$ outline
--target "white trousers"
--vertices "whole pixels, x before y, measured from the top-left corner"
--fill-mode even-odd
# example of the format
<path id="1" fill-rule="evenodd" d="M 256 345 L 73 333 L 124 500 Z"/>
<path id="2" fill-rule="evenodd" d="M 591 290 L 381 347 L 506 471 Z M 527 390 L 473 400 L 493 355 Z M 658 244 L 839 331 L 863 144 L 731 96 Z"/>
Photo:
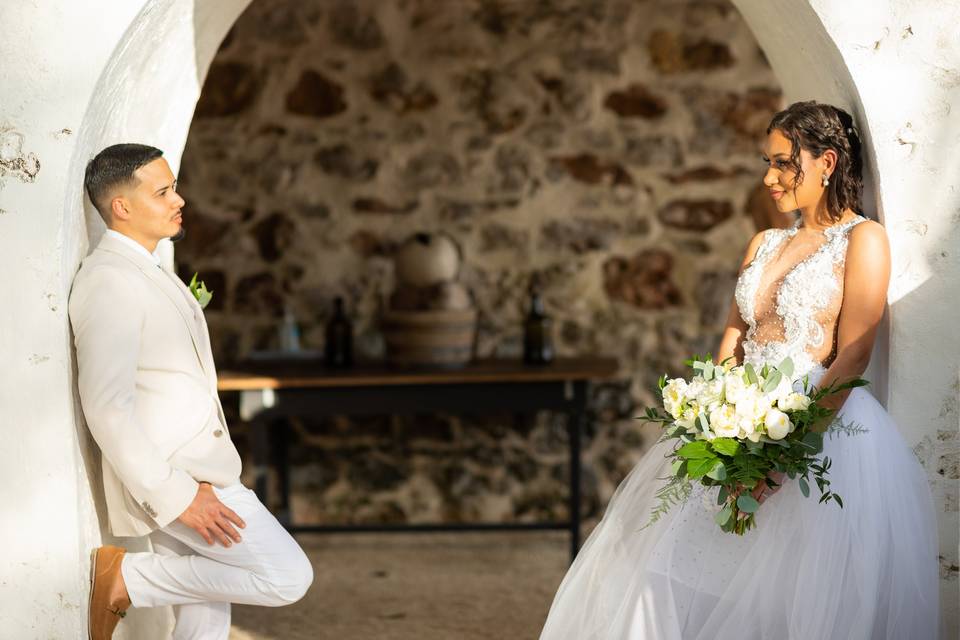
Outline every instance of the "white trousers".
<path id="1" fill-rule="evenodd" d="M 225 548 L 217 541 L 211 546 L 194 530 L 177 521 L 150 534 L 155 553 L 125 553 L 121 569 L 132 605 L 137 608 L 173 605 L 176 622 L 173 640 L 228 640 L 230 628 L 230 603 L 270 606 L 281 606 L 295 602 L 305 594 L 313 579 L 312 565 L 298 544 L 259 500 L 254 492 L 238 483 L 222 489 L 213 488 L 219 499 L 245 522 L 245 529 L 236 528 L 242 541 Z"/>

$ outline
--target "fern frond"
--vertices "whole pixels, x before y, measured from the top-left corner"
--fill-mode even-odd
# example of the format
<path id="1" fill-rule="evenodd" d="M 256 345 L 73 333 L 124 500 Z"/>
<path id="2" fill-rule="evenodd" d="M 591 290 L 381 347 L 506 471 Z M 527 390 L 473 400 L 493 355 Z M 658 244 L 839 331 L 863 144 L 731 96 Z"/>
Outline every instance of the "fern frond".
<path id="1" fill-rule="evenodd" d="M 693 486 L 689 478 L 673 476 L 666 485 L 657 491 L 656 496 L 658 500 L 658 505 L 652 510 L 649 521 L 639 530 L 645 529 L 660 520 L 674 506 L 686 502 L 692 492 Z"/>

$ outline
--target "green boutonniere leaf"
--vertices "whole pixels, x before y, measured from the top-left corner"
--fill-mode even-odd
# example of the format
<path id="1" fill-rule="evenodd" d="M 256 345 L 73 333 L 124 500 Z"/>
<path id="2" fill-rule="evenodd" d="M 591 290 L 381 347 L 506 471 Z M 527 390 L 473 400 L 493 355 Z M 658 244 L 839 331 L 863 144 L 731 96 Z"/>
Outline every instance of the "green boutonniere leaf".
<path id="1" fill-rule="evenodd" d="M 198 273 L 195 272 L 189 284 L 189 289 L 196 299 L 201 309 L 205 308 L 212 298 L 213 292 L 208 290 L 207 289 L 203 281 L 197 281 Z"/>

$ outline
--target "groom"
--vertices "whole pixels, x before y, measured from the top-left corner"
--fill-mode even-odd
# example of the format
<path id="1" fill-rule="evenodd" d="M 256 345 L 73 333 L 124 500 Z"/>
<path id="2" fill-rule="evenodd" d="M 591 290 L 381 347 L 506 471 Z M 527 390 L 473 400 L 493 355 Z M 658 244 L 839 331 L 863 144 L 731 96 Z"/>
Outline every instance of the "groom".
<path id="1" fill-rule="evenodd" d="M 228 639 L 231 602 L 279 607 L 300 600 L 313 580 L 313 570 L 303 551 L 251 491 L 240 484 L 241 460 L 231 440 L 217 392 L 217 379 L 203 312 L 192 293 L 176 275 L 162 266 L 155 250 L 161 238 L 182 238 L 182 198 L 176 193 L 176 180 L 159 149 L 139 144 L 119 144 L 104 149 L 87 164 L 85 191 L 109 227 L 98 246 L 83 262 L 72 287 L 68 308 L 77 350 L 79 396 L 87 424 L 102 452 L 102 473 L 111 533 L 117 536 L 150 536 L 154 553 L 126 553 L 122 548 L 107 546 L 94 550 L 88 629 L 92 640 L 108 640 L 128 607 L 175 606 L 175 639 Z"/>

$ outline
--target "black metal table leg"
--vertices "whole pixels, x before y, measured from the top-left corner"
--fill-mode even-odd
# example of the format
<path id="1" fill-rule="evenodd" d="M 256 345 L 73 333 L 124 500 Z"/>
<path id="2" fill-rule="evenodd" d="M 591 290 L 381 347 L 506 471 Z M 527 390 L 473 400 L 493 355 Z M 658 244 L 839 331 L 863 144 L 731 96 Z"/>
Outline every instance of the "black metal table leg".
<path id="1" fill-rule="evenodd" d="M 254 463 L 254 490 L 260 502 L 269 509 L 269 469 L 271 452 L 269 426 L 265 420 L 255 418 L 250 420 L 250 427 L 253 463 Z"/>
<path id="2" fill-rule="evenodd" d="M 291 429 L 287 420 L 280 419 L 275 421 L 271 431 L 272 466 L 275 470 L 279 489 L 279 496 L 280 502 L 276 514 L 278 521 L 285 526 L 291 524 L 290 501 L 289 458 L 289 438 Z"/>
<path id="3" fill-rule="evenodd" d="M 568 414 L 568 428 L 570 444 L 570 476 L 569 511 L 571 542 L 570 552 L 571 564 L 575 558 L 580 548 L 581 520 L 581 448 L 582 422 L 585 408 L 579 407 Z"/>

